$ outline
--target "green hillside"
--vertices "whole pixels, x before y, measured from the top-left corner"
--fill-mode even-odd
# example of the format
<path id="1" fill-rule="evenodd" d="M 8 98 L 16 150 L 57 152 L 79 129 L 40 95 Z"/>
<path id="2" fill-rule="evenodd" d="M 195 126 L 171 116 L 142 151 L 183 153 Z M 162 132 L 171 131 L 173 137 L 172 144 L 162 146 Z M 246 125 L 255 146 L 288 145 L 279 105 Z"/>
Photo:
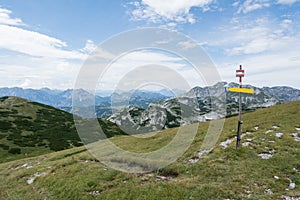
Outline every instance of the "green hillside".
<path id="1" fill-rule="evenodd" d="M 189 158 L 194 158 L 200 148 L 209 123 L 200 123 L 196 138 L 185 154 L 174 163 L 162 169 L 147 174 L 132 174 L 116 171 L 105 166 L 89 154 L 84 147 L 80 147 L 35 157 L 0 164 L 0 199 L 109 199 L 218 199 L 293 199 L 300 199 L 300 142 L 298 137 L 300 133 L 300 101 L 283 104 L 249 113 L 243 115 L 243 129 L 242 148 L 235 150 L 235 141 L 229 143 L 227 148 L 220 146 L 221 142 L 231 139 L 236 133 L 237 117 L 227 118 L 220 138 L 217 144 L 211 152 L 201 157 L 199 161 L 194 163 L 188 162 Z M 115 144 L 129 151 L 136 152 L 146 152 L 155 150 L 167 144 L 174 136 L 178 128 L 166 130 L 148 138 L 140 138 L 129 136 L 117 136 L 110 139 Z M 263 159 L 259 155 L 271 155 L 269 159 Z M 292 187 L 294 182 L 296 188 Z"/>
<path id="2" fill-rule="evenodd" d="M 73 115 L 64 111 L 59 110 L 55 108 L 38 103 L 29 101 L 18 97 L 4 97 L 0 99 L 0 163 L 17 159 L 34 156 L 79 146 L 82 146 L 82 142 L 78 135 L 74 124 Z M 122 132 L 112 123 L 99 119 L 99 121 L 105 129 L 105 133 L 110 137 L 117 134 L 122 134 Z"/>

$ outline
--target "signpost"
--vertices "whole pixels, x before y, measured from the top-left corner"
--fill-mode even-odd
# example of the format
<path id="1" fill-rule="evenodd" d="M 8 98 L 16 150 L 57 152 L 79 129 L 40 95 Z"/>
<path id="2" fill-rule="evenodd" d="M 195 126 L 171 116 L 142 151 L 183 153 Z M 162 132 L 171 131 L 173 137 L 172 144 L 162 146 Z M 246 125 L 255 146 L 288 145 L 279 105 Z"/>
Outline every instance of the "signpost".
<path id="1" fill-rule="evenodd" d="M 238 124 L 237 137 L 236 148 L 238 148 L 240 147 L 241 133 L 241 127 L 243 122 L 242 121 L 242 104 L 241 93 L 245 93 L 252 94 L 254 93 L 254 90 L 253 89 L 245 88 L 242 87 L 242 79 L 244 76 L 244 72 L 246 72 L 242 69 L 242 65 L 239 66 L 241 67 L 237 70 L 236 71 L 236 77 L 239 77 L 239 88 L 229 88 L 229 91 L 232 92 L 238 92 L 239 94 L 239 111 Z"/>

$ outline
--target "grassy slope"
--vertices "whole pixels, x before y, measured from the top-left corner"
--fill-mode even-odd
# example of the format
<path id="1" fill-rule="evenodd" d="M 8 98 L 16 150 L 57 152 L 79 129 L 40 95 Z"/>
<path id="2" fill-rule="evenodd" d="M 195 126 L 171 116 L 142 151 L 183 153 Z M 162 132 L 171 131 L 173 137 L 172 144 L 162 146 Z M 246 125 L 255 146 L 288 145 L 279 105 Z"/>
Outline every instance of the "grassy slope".
<path id="1" fill-rule="evenodd" d="M 300 101 L 251 112 L 243 115 L 243 132 L 248 131 L 254 133 L 246 136 L 241 140 L 252 139 L 250 146 L 236 150 L 233 143 L 226 149 L 218 146 L 210 153 L 201 158 L 199 162 L 193 164 L 186 161 L 199 150 L 209 123 L 200 123 L 198 133 L 193 143 L 185 154 L 176 162 L 159 171 L 147 174 L 129 174 L 110 169 L 98 162 L 82 147 L 62 151 L 31 158 L 0 164 L 0 199 L 228 199 L 281 199 L 282 195 L 295 196 L 300 196 L 300 174 L 292 168 L 300 169 L 300 142 L 295 141 L 291 134 L 297 132 L 296 127 L 300 127 Z M 144 139 L 126 136 L 118 136 L 111 139 L 114 143 L 127 150 L 138 152 L 145 152 L 160 148 L 169 142 L 176 133 L 177 129 L 169 129 L 150 138 Z M 236 132 L 237 118 L 227 118 L 219 142 L 223 141 L 234 136 Z M 256 155 L 270 150 L 275 150 L 273 157 L 268 160 L 262 159 Z M 34 176 L 35 172 L 44 173 L 30 185 L 25 182 L 30 178 Z M 286 191 L 290 183 L 289 179 L 296 183 L 296 189 Z M 170 176 L 171 180 L 158 180 L 156 175 Z M 274 136 L 278 132 L 284 133 L 281 139 Z M 273 194 L 266 194 L 267 189 L 271 190 Z M 274 130 L 266 135 L 266 130 Z M 32 166 L 27 169 L 25 164 Z M 279 129 L 271 128 L 276 125 Z M 259 126 L 258 131 L 253 128 Z M 278 180 L 273 177 L 278 176 Z"/>
<path id="2" fill-rule="evenodd" d="M 82 146 L 81 141 L 76 130 L 72 114 L 57 109 L 53 107 L 30 101 L 17 97 L 4 97 L 0 99 L 0 163 L 14 160 L 22 158 L 35 156 L 56 151 L 67 149 L 76 146 Z M 103 128 L 105 125 L 105 130 L 104 130 L 108 137 L 118 134 L 122 134 L 116 125 L 107 121 L 98 119 Z M 11 150 L 15 148 L 20 149 L 20 153 L 12 153 Z"/>

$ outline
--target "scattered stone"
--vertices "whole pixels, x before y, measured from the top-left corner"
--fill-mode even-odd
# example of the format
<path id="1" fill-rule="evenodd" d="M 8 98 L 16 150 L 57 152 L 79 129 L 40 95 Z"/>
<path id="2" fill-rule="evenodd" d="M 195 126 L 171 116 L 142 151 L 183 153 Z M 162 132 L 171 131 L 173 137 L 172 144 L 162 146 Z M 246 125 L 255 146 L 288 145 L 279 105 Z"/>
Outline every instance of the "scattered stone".
<path id="1" fill-rule="evenodd" d="M 249 142 L 246 142 L 242 143 L 242 146 L 246 147 L 250 145 L 248 144 L 252 144 Z"/>
<path id="2" fill-rule="evenodd" d="M 292 169 L 295 171 L 299 173 L 300 173 L 300 166 L 297 167 Z"/>
<path id="3" fill-rule="evenodd" d="M 245 190 L 246 193 L 249 194 L 253 192 L 249 190 Z"/>
<path id="4" fill-rule="evenodd" d="M 199 158 L 203 155 L 208 153 L 212 151 L 212 147 L 211 149 L 204 149 L 198 152 L 198 156 Z"/>
<path id="5" fill-rule="evenodd" d="M 262 153 L 257 155 L 263 159 L 269 159 L 274 155 L 270 154 Z"/>
<path id="6" fill-rule="evenodd" d="M 204 155 L 205 154 L 210 153 L 208 152 L 212 151 L 213 148 L 209 149 L 204 149 L 197 152 L 197 154 L 190 159 L 189 158 L 188 162 L 193 163 L 195 163 L 199 161 L 200 157 Z"/>
<path id="7" fill-rule="evenodd" d="M 27 163 L 26 163 L 22 165 L 18 166 L 14 168 L 9 168 L 12 170 L 17 170 L 21 168 L 24 168 L 29 169 L 34 167 L 35 166 L 40 164 L 40 163 L 38 160 L 37 162 L 29 163 L 31 164 Z"/>
<path id="8" fill-rule="evenodd" d="M 271 127 L 274 129 L 279 129 L 280 127 L 275 125 Z"/>
<path id="9" fill-rule="evenodd" d="M 270 154 L 274 154 L 275 152 L 275 150 L 273 149 L 269 151 Z"/>
<path id="10" fill-rule="evenodd" d="M 270 194 L 270 195 L 274 193 L 270 190 L 272 189 L 265 189 L 265 194 Z"/>
<path id="11" fill-rule="evenodd" d="M 255 126 L 254 129 L 257 131 L 259 128 L 259 126 Z"/>
<path id="12" fill-rule="evenodd" d="M 100 195 L 100 191 L 96 190 L 97 191 L 89 191 L 88 193 L 91 195 L 95 196 Z"/>
<path id="13" fill-rule="evenodd" d="M 227 140 L 220 143 L 220 147 L 221 146 L 225 149 L 233 142 L 236 140 L 236 135 L 235 137 L 227 139 Z M 241 134 L 241 138 L 242 138 L 246 135 L 250 135 L 254 133 L 251 132 L 247 132 L 243 134 Z M 252 139 L 249 139 L 249 141 L 252 141 Z"/>
<path id="14" fill-rule="evenodd" d="M 44 176 L 48 173 L 44 172 L 42 173 L 36 172 L 35 172 L 33 177 L 30 177 L 27 181 L 26 180 L 27 184 L 32 184 L 35 180 L 37 177 Z"/>
<path id="15" fill-rule="evenodd" d="M 26 180 L 27 184 L 29 184 L 29 185 L 33 183 L 36 178 L 37 177 L 30 177 L 27 181 Z"/>
<path id="16" fill-rule="evenodd" d="M 270 140 L 267 142 L 271 143 L 275 143 L 275 141 L 274 140 Z"/>
<path id="17" fill-rule="evenodd" d="M 264 133 L 267 134 L 273 132 L 273 130 L 268 130 Z"/>
<path id="18" fill-rule="evenodd" d="M 278 176 L 274 176 L 274 177 L 277 181 L 279 178 Z"/>
<path id="19" fill-rule="evenodd" d="M 262 183 L 258 182 L 254 182 L 254 184 L 252 185 L 259 187 L 263 187 L 265 185 Z"/>
<path id="20" fill-rule="evenodd" d="M 225 149 L 237 138 L 235 137 L 233 138 L 227 139 L 227 140 L 220 143 L 220 147 L 221 146 Z"/>
<path id="21" fill-rule="evenodd" d="M 300 136 L 299 138 L 298 133 L 292 133 L 292 137 L 293 136 L 295 141 L 300 142 Z"/>
<path id="22" fill-rule="evenodd" d="M 236 137 L 232 137 L 234 138 L 230 138 L 225 141 L 221 142 L 220 145 L 221 146 L 225 149 L 234 141 L 236 140 Z M 243 134 L 242 133 L 241 138 L 242 138 L 246 135 L 251 135 L 254 133 L 252 132 L 247 132 Z M 252 141 L 251 139 L 250 141 Z"/>
<path id="23" fill-rule="evenodd" d="M 29 165 L 26 163 L 22 165 L 21 168 L 25 168 Z"/>
<path id="24" fill-rule="evenodd" d="M 295 189 L 296 185 L 295 183 L 290 183 L 289 188 L 291 190 Z"/>
<path id="25" fill-rule="evenodd" d="M 150 180 L 150 178 L 145 176 L 144 175 L 141 179 L 141 181 L 146 182 Z"/>
<path id="26" fill-rule="evenodd" d="M 192 158 L 188 160 L 188 162 L 193 163 L 195 163 L 199 161 L 199 158 L 195 156 L 193 157 Z"/>
<path id="27" fill-rule="evenodd" d="M 245 190 L 245 194 L 246 193 L 248 198 L 250 198 L 252 195 L 252 191 L 248 190 Z"/>
<path id="28" fill-rule="evenodd" d="M 154 177 L 154 174 L 152 173 L 145 175 L 149 177 Z"/>
<path id="29" fill-rule="evenodd" d="M 300 128 L 296 127 L 295 129 L 298 131 L 300 131 Z"/>
<path id="30" fill-rule="evenodd" d="M 281 197 L 285 200 L 300 200 L 300 197 L 293 197 L 287 196 L 283 196 Z"/>
<path id="31" fill-rule="evenodd" d="M 247 138 L 246 141 L 250 142 L 254 139 L 249 138 Z"/>
<path id="32" fill-rule="evenodd" d="M 24 168 L 29 169 L 33 167 L 34 166 L 27 164 L 29 163 L 26 163 L 22 165 L 15 168 L 13 169 L 18 170 L 16 169 Z"/>
<path id="33" fill-rule="evenodd" d="M 279 132 L 280 133 L 276 133 L 275 135 L 277 138 L 281 138 L 283 135 L 283 133 Z"/>
<path id="34" fill-rule="evenodd" d="M 156 178 L 158 180 L 166 181 L 171 179 L 171 177 L 161 176 L 162 175 L 157 175 Z"/>

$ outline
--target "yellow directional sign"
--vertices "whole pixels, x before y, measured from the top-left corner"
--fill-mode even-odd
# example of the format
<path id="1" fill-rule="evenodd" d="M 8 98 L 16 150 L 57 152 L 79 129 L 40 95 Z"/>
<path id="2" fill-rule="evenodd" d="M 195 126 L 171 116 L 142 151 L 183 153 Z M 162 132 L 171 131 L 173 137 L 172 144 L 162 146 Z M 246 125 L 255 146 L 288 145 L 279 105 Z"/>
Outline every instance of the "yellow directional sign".
<path id="1" fill-rule="evenodd" d="M 245 88 L 229 88 L 230 93 L 231 92 L 235 92 L 246 93 L 253 94 L 254 92 L 254 90 L 253 89 Z"/>

